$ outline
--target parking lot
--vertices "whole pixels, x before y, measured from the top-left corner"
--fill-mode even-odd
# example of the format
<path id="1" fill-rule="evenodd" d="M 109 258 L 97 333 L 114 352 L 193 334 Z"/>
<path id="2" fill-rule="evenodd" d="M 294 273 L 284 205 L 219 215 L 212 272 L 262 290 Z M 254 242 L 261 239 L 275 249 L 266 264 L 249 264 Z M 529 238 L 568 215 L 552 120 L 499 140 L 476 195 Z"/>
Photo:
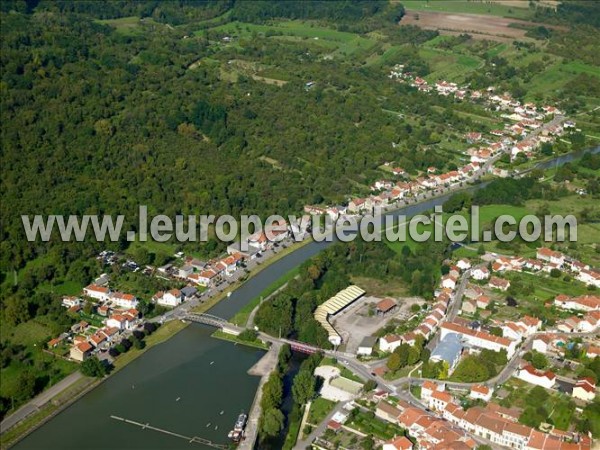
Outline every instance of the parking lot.
<path id="1" fill-rule="evenodd" d="M 341 335 L 345 343 L 347 352 L 355 353 L 364 337 L 373 335 L 378 330 L 386 325 L 390 320 L 395 319 L 399 321 L 405 321 L 414 314 L 409 310 L 414 303 L 421 304 L 425 301 L 417 297 L 413 297 L 394 299 L 398 305 L 397 310 L 385 316 L 379 316 L 374 313 L 376 304 L 381 300 L 381 298 L 365 296 L 333 318 L 332 324 Z"/>

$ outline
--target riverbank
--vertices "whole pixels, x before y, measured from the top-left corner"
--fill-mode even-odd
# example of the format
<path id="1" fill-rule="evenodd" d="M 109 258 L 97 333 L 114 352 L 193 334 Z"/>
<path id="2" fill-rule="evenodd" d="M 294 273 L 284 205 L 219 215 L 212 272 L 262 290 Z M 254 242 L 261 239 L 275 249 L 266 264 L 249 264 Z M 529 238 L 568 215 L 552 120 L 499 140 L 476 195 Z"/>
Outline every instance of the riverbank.
<path id="1" fill-rule="evenodd" d="M 251 450 L 254 448 L 258 434 L 258 428 L 260 417 L 262 413 L 261 402 L 263 392 L 263 388 L 270 375 L 277 366 L 279 353 L 281 348 L 281 344 L 275 342 L 269 350 L 248 372 L 248 374 L 261 376 L 260 382 L 255 394 L 254 400 L 248 416 L 247 426 L 245 432 L 245 438 L 239 446 L 239 450 Z"/>
<path id="2" fill-rule="evenodd" d="M 114 368 L 109 375 L 101 379 L 85 377 L 80 378 L 50 398 L 33 413 L 28 415 L 0 435 L 0 449 L 5 449 L 11 447 L 54 417 L 89 392 L 98 386 L 127 365 L 142 355 L 151 348 L 169 339 L 188 325 L 179 321 L 171 321 L 161 326 L 151 335 L 145 338 L 146 347 L 142 349 L 131 348 L 128 352 L 119 356 L 114 363 Z"/>
<path id="3" fill-rule="evenodd" d="M 209 310 L 225 298 L 226 298 L 229 293 L 232 293 L 261 272 L 276 262 L 288 255 L 313 242 L 311 237 L 300 242 L 295 243 L 275 254 L 263 263 L 257 266 L 256 269 L 249 273 L 247 277 L 237 281 L 222 291 L 216 296 L 204 302 L 191 310 L 193 313 L 203 313 Z"/>
<path id="4" fill-rule="evenodd" d="M 170 320 L 158 328 L 156 332 L 146 338 L 146 347 L 142 349 L 131 348 L 128 352 L 115 359 L 113 372 L 101 380 L 83 377 L 80 383 L 74 383 L 47 400 L 44 404 L 37 407 L 35 412 L 29 414 L 5 431 L 0 436 L 0 449 L 8 448 L 21 440 L 47 422 L 87 393 L 155 346 L 168 340 L 174 336 L 190 324 L 178 320 Z M 265 269 L 282 258 L 312 242 L 310 238 L 298 243 L 295 243 L 275 254 L 263 263 L 259 265 L 242 280 L 236 282 L 223 291 L 194 308 L 194 312 L 201 313 L 206 312 L 227 297 L 228 293 L 234 291 Z M 256 348 L 266 349 L 257 345 Z"/>
<path id="5" fill-rule="evenodd" d="M 269 345 L 266 344 L 258 339 L 254 341 L 249 341 L 241 339 L 237 336 L 225 332 L 221 330 L 218 330 L 211 334 L 211 338 L 219 339 L 237 344 L 243 345 L 263 350 L 269 350 Z"/>

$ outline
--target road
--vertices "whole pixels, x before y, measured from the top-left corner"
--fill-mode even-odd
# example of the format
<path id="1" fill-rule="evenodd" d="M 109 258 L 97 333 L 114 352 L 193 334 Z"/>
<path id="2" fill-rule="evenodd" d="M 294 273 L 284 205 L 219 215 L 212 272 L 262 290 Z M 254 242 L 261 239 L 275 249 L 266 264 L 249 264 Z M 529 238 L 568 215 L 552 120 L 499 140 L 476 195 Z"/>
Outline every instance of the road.
<path id="1" fill-rule="evenodd" d="M 0 433 L 4 432 L 44 406 L 55 396 L 69 387 L 84 376 L 78 371 L 76 371 L 44 391 L 6 418 L 0 423 Z"/>
<path id="2" fill-rule="evenodd" d="M 311 433 L 302 440 L 298 440 L 293 448 L 295 450 L 305 450 L 317 437 L 322 435 L 325 431 L 329 422 L 337 412 L 341 411 L 346 402 L 338 402 L 334 408 L 327 416 L 324 420 L 322 420 L 318 426 L 313 429 Z M 302 430 L 299 432 L 302 433 Z"/>

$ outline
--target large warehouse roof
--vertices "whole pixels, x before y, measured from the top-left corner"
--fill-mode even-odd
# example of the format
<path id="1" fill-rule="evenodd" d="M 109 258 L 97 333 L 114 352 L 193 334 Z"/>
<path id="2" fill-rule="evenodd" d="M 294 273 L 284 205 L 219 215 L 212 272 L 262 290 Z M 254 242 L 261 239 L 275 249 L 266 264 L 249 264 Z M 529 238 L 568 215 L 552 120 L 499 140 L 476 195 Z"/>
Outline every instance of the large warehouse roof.
<path id="1" fill-rule="evenodd" d="M 335 345 L 340 345 L 343 340 L 339 334 L 328 321 L 328 315 L 334 315 L 352 303 L 365 294 L 364 290 L 357 286 L 351 285 L 326 301 L 322 304 L 318 306 L 314 313 L 315 318 L 325 329 L 328 333 L 330 342 Z"/>

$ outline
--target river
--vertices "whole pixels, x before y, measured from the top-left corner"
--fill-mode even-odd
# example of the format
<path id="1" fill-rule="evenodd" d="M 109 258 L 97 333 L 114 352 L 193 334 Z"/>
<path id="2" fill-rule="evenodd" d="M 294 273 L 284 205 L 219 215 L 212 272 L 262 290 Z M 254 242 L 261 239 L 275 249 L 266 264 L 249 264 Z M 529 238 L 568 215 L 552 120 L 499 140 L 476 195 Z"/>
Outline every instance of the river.
<path id="1" fill-rule="evenodd" d="M 263 352 L 219 340 L 208 338 L 213 330 L 205 326 L 191 325 L 166 342 L 153 348 L 17 444 L 15 449 L 148 449 L 207 448 L 199 444 L 191 444 L 185 440 L 112 420 L 110 415 L 118 416 L 189 436 L 198 436 L 219 443 L 227 443 L 226 435 L 241 410 L 249 411 L 260 378 L 248 375 L 247 370 L 261 358 Z M 242 307 L 260 294 L 264 289 L 281 276 L 328 246 L 329 242 L 311 242 L 266 268 L 245 283 L 230 296 L 211 309 L 209 313 L 229 319 Z M 410 216 L 424 212 L 445 202 L 452 193 L 415 205 L 411 205 L 389 214 Z M 581 152 L 575 154 L 563 155 L 554 160 L 539 164 L 546 168 L 571 161 L 581 156 Z M 480 189 L 483 184 L 469 187 L 473 190 Z M 589 150 L 597 154 L 600 146 Z"/>

